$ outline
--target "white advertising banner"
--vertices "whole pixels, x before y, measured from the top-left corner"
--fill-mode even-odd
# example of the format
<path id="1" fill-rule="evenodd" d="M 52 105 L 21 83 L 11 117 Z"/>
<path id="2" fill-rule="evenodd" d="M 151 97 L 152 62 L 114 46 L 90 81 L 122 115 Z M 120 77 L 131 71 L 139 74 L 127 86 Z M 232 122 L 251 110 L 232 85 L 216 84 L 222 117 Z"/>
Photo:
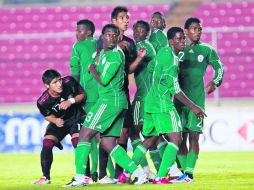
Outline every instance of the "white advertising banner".
<path id="1" fill-rule="evenodd" d="M 208 116 L 205 120 L 204 132 L 200 139 L 201 151 L 235 151 L 254 150 L 254 111 L 242 111 L 235 109 L 230 108 L 226 109 L 215 108 L 211 108 L 206 111 Z"/>

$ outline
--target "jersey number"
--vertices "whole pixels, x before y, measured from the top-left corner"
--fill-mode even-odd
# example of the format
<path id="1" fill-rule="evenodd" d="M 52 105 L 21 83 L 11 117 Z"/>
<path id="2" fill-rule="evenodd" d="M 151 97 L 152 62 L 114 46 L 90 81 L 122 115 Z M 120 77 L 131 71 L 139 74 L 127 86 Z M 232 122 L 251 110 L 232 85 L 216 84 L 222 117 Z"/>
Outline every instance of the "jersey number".
<path id="1" fill-rule="evenodd" d="M 91 118 L 92 118 L 93 114 L 92 112 L 89 112 L 86 117 L 85 121 L 88 122 L 90 122 Z"/>

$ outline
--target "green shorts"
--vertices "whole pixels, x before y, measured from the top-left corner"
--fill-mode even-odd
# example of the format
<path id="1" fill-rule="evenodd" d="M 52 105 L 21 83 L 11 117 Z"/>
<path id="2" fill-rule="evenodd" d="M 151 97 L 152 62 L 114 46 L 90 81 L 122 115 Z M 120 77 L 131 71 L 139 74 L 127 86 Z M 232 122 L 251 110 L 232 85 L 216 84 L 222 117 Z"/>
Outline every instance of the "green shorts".
<path id="1" fill-rule="evenodd" d="M 175 109 L 171 110 L 168 111 L 170 112 L 156 113 L 149 113 L 145 112 L 144 115 L 144 124 L 142 134 L 145 136 L 158 136 L 162 134 L 170 133 L 175 132 L 182 132 L 182 127 L 179 115 Z"/>
<path id="2" fill-rule="evenodd" d="M 203 118 L 199 117 L 198 117 L 193 113 L 189 107 L 183 106 L 182 106 L 180 111 L 178 111 L 179 115 L 180 115 L 183 127 L 183 132 L 187 132 L 191 130 L 192 131 L 202 133 L 203 131 Z"/>
<path id="3" fill-rule="evenodd" d="M 97 103 L 95 102 L 86 102 L 84 106 L 83 107 L 84 110 L 87 114 L 89 112 L 92 107 Z"/>
<path id="4" fill-rule="evenodd" d="M 100 132 L 101 133 L 101 137 L 107 136 L 120 137 L 121 132 L 124 120 L 125 109 L 120 107 L 116 107 L 111 105 L 104 102 L 98 101 L 90 110 L 87 114 L 87 115 L 84 122 L 84 127 L 86 127 Z"/>
<path id="5" fill-rule="evenodd" d="M 134 98 L 134 101 L 132 103 L 132 112 L 133 116 L 134 124 L 135 125 L 143 126 L 144 120 L 144 101 L 135 100 Z"/>

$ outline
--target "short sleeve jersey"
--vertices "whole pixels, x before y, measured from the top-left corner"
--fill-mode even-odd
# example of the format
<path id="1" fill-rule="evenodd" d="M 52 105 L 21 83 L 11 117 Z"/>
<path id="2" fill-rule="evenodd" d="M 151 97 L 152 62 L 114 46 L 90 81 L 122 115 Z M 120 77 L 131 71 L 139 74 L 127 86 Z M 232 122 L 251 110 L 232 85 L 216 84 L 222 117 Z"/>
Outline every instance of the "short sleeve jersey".
<path id="1" fill-rule="evenodd" d="M 63 101 L 68 100 L 68 99 L 84 93 L 83 89 L 82 88 L 78 82 L 72 77 L 71 76 L 67 76 L 62 79 L 63 91 L 59 97 L 52 97 L 47 90 L 43 92 L 41 96 L 38 98 L 37 102 L 37 106 L 41 114 L 45 117 L 50 115 L 54 115 L 58 118 L 62 118 L 63 120 L 67 120 L 72 117 L 78 114 L 79 113 L 83 113 L 82 104 L 72 104 L 71 107 L 66 110 L 61 109 L 59 104 Z"/>
<path id="2" fill-rule="evenodd" d="M 146 96 L 151 86 L 152 82 L 152 74 L 154 69 L 156 53 L 153 46 L 152 45 L 148 40 L 143 40 L 145 41 L 138 42 L 136 45 L 136 51 L 138 51 L 138 48 L 142 46 L 145 47 L 147 52 L 145 57 L 144 57 L 142 61 L 138 66 L 134 73 L 135 81 L 137 89 L 135 96 L 135 98 L 142 99 Z"/>
<path id="3" fill-rule="evenodd" d="M 212 81 L 218 86 L 221 84 L 223 77 L 224 72 L 223 65 L 219 57 L 213 48 L 209 45 L 205 43 L 201 43 L 191 46 L 187 45 L 184 50 L 183 62 L 180 62 L 179 73 L 179 80 L 180 86 L 184 93 L 195 103 L 204 109 L 205 99 L 204 76 L 208 65 L 210 64 L 213 68 L 215 72 Z"/>
<path id="4" fill-rule="evenodd" d="M 163 31 L 158 29 L 155 29 L 151 34 L 149 40 L 153 46 L 157 54 L 159 50 L 164 47 L 168 46 L 168 42 L 167 37 Z"/>
<path id="5" fill-rule="evenodd" d="M 145 99 L 145 112 L 150 113 L 160 113 L 167 112 L 172 109 L 174 108 L 174 106 L 172 100 L 172 96 L 177 93 L 181 92 L 180 86 L 179 85 L 177 76 L 178 62 L 178 57 L 174 54 L 172 49 L 168 46 L 163 48 L 158 52 L 158 53 L 156 57 L 156 63 L 153 75 L 153 78 L 152 85 Z"/>
<path id="6" fill-rule="evenodd" d="M 106 101 L 107 103 L 117 107 L 127 108 L 127 102 L 125 93 L 123 90 L 125 73 L 124 69 L 125 63 L 124 59 L 124 55 L 122 51 L 119 47 L 117 47 L 112 50 L 107 51 L 101 50 L 100 55 L 98 66 L 97 65 L 96 69 L 100 74 L 100 78 L 102 82 L 105 85 L 98 84 L 99 100 Z"/>
<path id="7" fill-rule="evenodd" d="M 72 76 L 80 76 L 80 83 L 82 87 L 83 87 L 87 94 L 87 97 L 86 102 L 95 102 L 98 98 L 98 94 L 97 83 L 93 76 L 89 71 L 88 73 L 88 66 L 93 63 L 95 62 L 95 60 L 97 52 L 97 44 L 96 40 L 92 37 L 88 37 L 87 39 L 80 42 L 78 42 L 73 45 L 71 58 L 70 59 L 70 64 L 71 72 Z"/>

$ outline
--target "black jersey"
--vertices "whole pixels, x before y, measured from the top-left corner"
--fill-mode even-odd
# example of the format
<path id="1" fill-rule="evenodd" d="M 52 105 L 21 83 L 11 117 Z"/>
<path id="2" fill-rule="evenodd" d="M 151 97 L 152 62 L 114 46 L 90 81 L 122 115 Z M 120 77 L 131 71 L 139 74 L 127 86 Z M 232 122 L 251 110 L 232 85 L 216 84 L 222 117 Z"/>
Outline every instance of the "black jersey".
<path id="1" fill-rule="evenodd" d="M 129 97 L 129 92 L 128 88 L 129 82 L 128 77 L 129 69 L 129 65 L 136 59 L 137 55 L 136 49 L 134 41 L 130 38 L 124 35 L 122 39 L 118 41 L 118 43 L 122 41 L 126 41 L 131 45 L 128 48 L 128 49 L 123 50 L 125 57 L 125 73 L 126 73 L 125 77 L 124 86 L 124 90 Z M 103 48 L 103 42 L 101 36 L 100 37 L 97 42 L 97 46 L 98 48 L 97 52 L 99 55 L 99 53 Z"/>
<path id="2" fill-rule="evenodd" d="M 82 108 L 82 104 L 73 104 L 66 110 L 61 109 L 59 104 L 63 101 L 67 100 L 76 96 L 80 94 L 83 94 L 84 92 L 82 88 L 78 82 L 72 77 L 71 76 L 67 76 L 63 78 L 62 79 L 63 91 L 59 97 L 53 97 L 49 94 L 47 90 L 43 92 L 41 96 L 38 98 L 37 102 L 37 106 L 40 111 L 41 114 L 45 117 L 53 114 L 55 116 L 58 118 L 62 118 L 63 120 L 67 120 L 72 117 L 84 112 Z"/>

